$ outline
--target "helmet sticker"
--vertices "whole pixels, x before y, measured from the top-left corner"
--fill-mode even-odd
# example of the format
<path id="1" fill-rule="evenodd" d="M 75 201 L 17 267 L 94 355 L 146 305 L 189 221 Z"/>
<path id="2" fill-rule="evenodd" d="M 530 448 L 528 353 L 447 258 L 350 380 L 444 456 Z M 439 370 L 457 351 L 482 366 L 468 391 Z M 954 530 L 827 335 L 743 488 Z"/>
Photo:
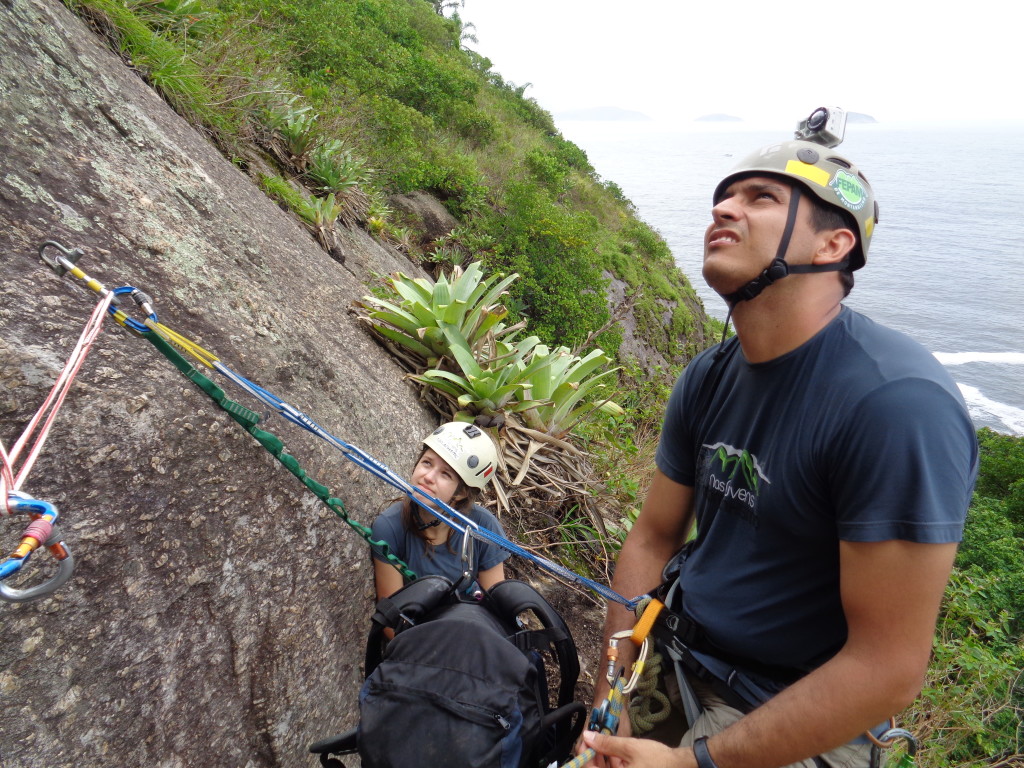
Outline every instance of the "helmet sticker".
<path id="1" fill-rule="evenodd" d="M 786 174 L 802 178 L 807 180 L 822 187 L 828 186 L 829 182 L 829 176 L 828 172 L 815 166 L 796 160 L 789 160 L 786 165 L 785 170 Z"/>
<path id="2" fill-rule="evenodd" d="M 844 170 L 838 170 L 835 176 L 829 184 L 842 204 L 847 208 L 853 211 L 859 211 L 865 206 L 868 196 L 861 181 L 854 175 Z"/>
<path id="3" fill-rule="evenodd" d="M 457 436 L 453 436 L 449 434 L 434 434 L 436 443 L 448 453 L 450 458 L 449 463 L 453 460 L 458 460 L 464 452 L 464 448 L 463 441 Z"/>

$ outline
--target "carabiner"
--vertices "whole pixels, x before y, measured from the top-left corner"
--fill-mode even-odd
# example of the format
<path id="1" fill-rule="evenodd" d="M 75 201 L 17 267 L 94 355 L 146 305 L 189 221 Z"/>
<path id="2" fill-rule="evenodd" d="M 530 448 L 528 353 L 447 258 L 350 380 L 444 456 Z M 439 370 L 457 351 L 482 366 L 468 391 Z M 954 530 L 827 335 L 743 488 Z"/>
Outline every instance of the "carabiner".
<path id="1" fill-rule="evenodd" d="M 629 694 L 634 690 L 642 676 L 644 666 L 650 650 L 650 642 L 649 637 L 645 637 L 642 642 L 638 656 L 632 667 L 629 681 L 623 686 L 623 694 Z M 606 676 L 610 685 L 614 685 L 618 676 L 615 668 L 618 655 L 618 646 L 619 640 L 633 637 L 633 630 L 625 630 L 613 634 L 610 639 L 607 652 L 608 664 Z"/>
<path id="2" fill-rule="evenodd" d="M 876 738 L 868 732 L 869 739 L 872 744 L 869 765 L 873 768 L 880 768 L 882 761 L 882 750 L 891 747 L 899 739 L 906 741 L 906 751 L 898 764 L 898 768 L 912 765 L 918 748 L 918 741 L 911 732 L 902 728 L 895 727 L 895 720 L 891 719 L 889 728 Z"/>
<path id="3" fill-rule="evenodd" d="M 10 512 L 26 512 L 33 520 L 23 533 L 21 543 L 7 559 L 0 563 L 0 599 L 14 603 L 27 602 L 48 596 L 65 584 L 71 577 L 74 567 L 74 560 L 70 550 L 61 540 L 54 526 L 58 518 L 57 510 L 52 504 L 38 500 L 18 491 L 8 491 L 7 507 Z M 18 589 L 4 585 L 1 581 L 20 571 L 35 550 L 44 545 L 58 561 L 58 567 L 55 574 L 40 584 L 23 589 Z"/>
<path id="4" fill-rule="evenodd" d="M 151 328 L 142 322 L 130 318 L 119 307 L 118 297 L 128 294 L 146 315 L 147 320 L 155 324 L 159 322 L 150 297 L 140 290 L 132 286 L 124 286 L 111 291 L 98 281 L 86 274 L 76 263 L 85 254 L 80 248 L 70 249 L 55 241 L 45 241 L 38 252 L 44 263 L 56 272 L 59 277 L 70 272 L 73 276 L 84 281 L 89 288 L 104 297 L 110 293 L 114 296 L 107 310 L 119 324 L 139 334 L 151 333 Z M 47 247 L 56 249 L 60 255 L 50 257 L 46 252 Z"/>
<path id="5" fill-rule="evenodd" d="M 152 305 L 152 298 L 144 292 L 133 286 L 124 286 L 114 289 L 113 294 L 117 297 L 127 294 L 146 315 L 147 320 L 158 323 L 158 317 Z M 149 334 L 152 329 L 144 323 L 129 317 L 121 310 L 111 306 L 108 310 L 113 317 L 122 325 L 140 334 Z"/>
<path id="6" fill-rule="evenodd" d="M 465 590 L 474 600 L 479 601 L 483 599 L 484 594 L 478 585 L 474 588 L 475 583 L 478 575 L 474 563 L 475 543 L 471 534 L 471 526 L 467 525 L 463 531 L 463 538 L 460 549 L 460 557 L 462 569 L 461 575 L 454 585 L 456 591 Z"/>

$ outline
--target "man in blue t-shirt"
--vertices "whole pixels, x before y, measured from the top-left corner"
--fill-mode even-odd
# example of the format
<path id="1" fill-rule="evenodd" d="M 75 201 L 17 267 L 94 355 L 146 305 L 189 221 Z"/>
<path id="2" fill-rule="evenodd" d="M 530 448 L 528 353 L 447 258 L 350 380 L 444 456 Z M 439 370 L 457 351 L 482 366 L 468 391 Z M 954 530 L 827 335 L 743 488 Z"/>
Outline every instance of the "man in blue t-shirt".
<path id="1" fill-rule="evenodd" d="M 695 628 L 694 665 L 679 677 L 684 697 L 697 702 L 679 748 L 640 739 L 585 734 L 584 743 L 597 749 L 596 765 L 744 768 L 788 766 L 867 766 L 871 747 L 863 734 L 911 704 L 923 682 L 942 596 L 960 539 L 977 471 L 976 435 L 957 387 L 934 357 L 906 336 L 878 325 L 841 304 L 865 258 L 878 213 L 873 191 L 855 166 L 826 145 L 809 141 L 787 141 L 763 149 L 742 161 L 718 186 L 705 242 L 703 277 L 728 302 L 737 335 L 696 357 L 681 376 L 668 403 L 652 487 L 619 557 L 613 586 L 619 594 L 640 595 L 660 585 L 663 568 L 696 528 L 696 535 L 676 561 L 678 580 L 668 607 Z M 607 634 L 631 627 L 636 618 L 620 606 L 608 606 Z"/>

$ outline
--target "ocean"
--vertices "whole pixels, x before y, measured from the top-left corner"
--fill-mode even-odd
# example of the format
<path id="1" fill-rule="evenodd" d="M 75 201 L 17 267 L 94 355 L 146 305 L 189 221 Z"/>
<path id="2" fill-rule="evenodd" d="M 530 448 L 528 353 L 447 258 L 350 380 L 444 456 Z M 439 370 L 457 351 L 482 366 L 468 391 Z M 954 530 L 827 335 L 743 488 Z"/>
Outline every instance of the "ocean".
<path id="1" fill-rule="evenodd" d="M 884 324 L 909 334 L 933 353 L 950 371 L 965 397 L 976 426 L 1024 436 L 1024 214 L 1024 124 L 965 123 L 938 125 L 896 124 L 849 124 L 840 152 L 854 160 L 873 185 L 881 209 L 866 267 L 856 273 L 856 285 L 845 303 Z M 739 159 L 763 145 L 792 136 L 792 128 L 756 128 L 736 123 L 690 123 L 557 121 L 564 136 L 582 148 L 601 177 L 617 183 L 636 207 L 639 217 L 663 235 L 683 272 L 689 277 L 710 315 L 724 321 L 727 306 L 701 279 L 703 233 L 710 220 L 711 192 Z"/>

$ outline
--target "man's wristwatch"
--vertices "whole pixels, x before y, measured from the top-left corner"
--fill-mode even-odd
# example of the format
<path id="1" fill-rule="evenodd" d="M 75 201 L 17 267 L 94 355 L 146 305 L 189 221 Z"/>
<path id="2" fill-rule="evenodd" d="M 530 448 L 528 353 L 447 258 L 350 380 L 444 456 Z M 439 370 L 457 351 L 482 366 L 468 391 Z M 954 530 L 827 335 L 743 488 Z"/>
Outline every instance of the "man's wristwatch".
<path id="1" fill-rule="evenodd" d="M 698 768 L 718 768 L 717 764 L 713 760 L 706 744 L 708 737 L 704 736 L 696 739 L 692 746 L 693 751 L 697 764 Z"/>

